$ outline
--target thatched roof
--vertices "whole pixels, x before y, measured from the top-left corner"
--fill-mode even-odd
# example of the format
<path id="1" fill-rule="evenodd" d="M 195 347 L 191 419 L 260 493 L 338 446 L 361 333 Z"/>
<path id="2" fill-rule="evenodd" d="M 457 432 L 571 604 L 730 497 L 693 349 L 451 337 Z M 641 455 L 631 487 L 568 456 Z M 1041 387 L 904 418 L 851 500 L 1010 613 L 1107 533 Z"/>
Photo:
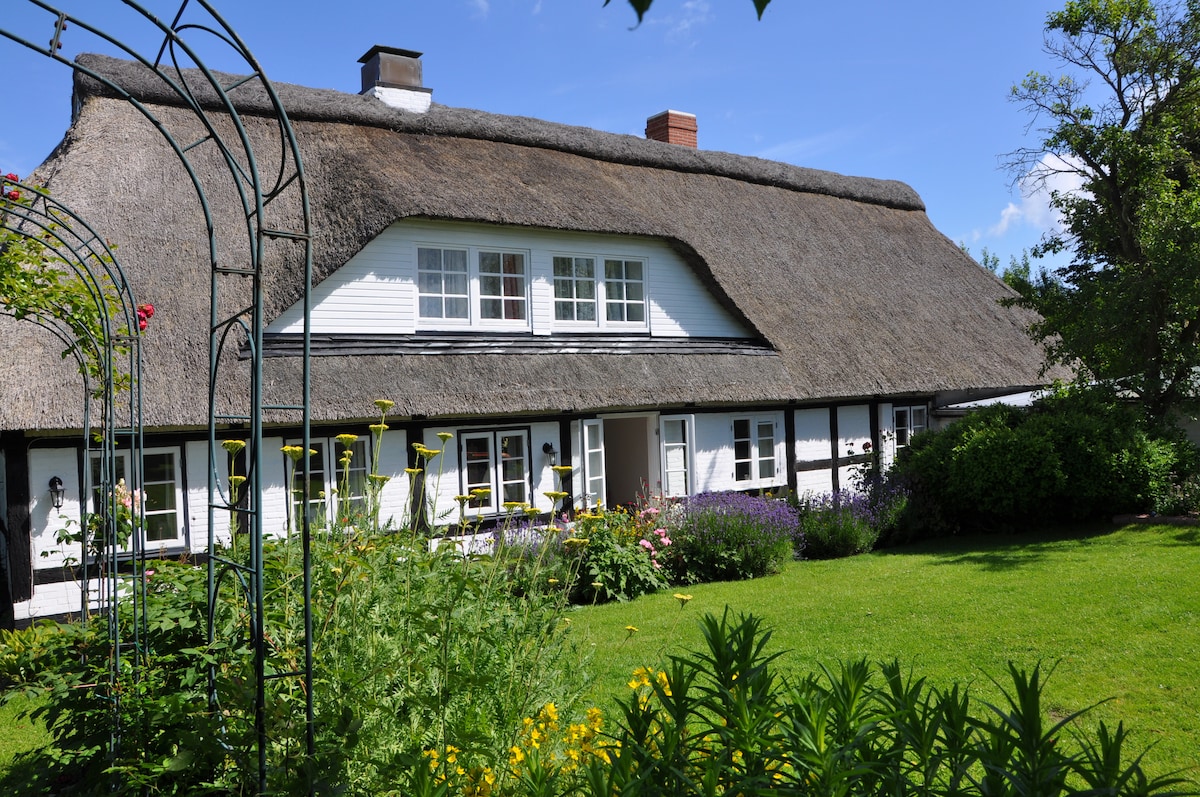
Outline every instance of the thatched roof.
<path id="1" fill-rule="evenodd" d="M 398 415 L 468 415 L 638 407 L 817 401 L 968 390 L 995 392 L 1039 383 L 1043 353 L 1023 334 L 1031 316 L 997 303 L 1011 292 L 933 228 L 915 191 L 899 182 L 850 177 L 730 154 L 709 152 L 548 122 L 434 105 L 426 115 L 394 110 L 370 98 L 282 84 L 277 90 L 295 126 L 312 197 L 315 281 L 323 280 L 397 219 L 423 217 L 573 231 L 652 236 L 668 241 L 776 353 L 770 357 L 736 352 L 537 355 L 519 352 L 413 356 L 404 354 L 313 358 L 315 420 L 369 418 L 372 398 L 392 398 Z M 157 131 L 133 107 L 88 78 L 75 85 L 80 111 L 62 143 L 38 172 L 57 199 L 73 208 L 111 239 L 139 297 L 159 308 L 143 343 L 145 420 L 153 426 L 200 426 L 206 419 L 209 264 L 204 226 L 186 174 Z M 43 352 L 62 348 L 42 331 L 4 319 L 0 331 L 7 353 L 0 388 L 0 429 L 53 429 L 78 427 L 77 379 Z M 81 56 L 88 66 L 111 77 L 141 100 L 182 140 L 200 135 L 195 121 L 141 66 L 100 56 Z M 271 249 L 265 276 L 268 321 L 300 298 L 296 251 L 282 244 Z M 236 99 L 266 174 L 277 149 L 265 99 L 249 88 Z M 238 262 L 246 234 L 239 212 L 216 191 L 216 218 L 224 263 Z M 297 357 L 266 361 L 267 401 L 289 402 L 301 367 Z M 205 185 L 228 185 L 224 163 L 204 144 L 189 153 Z M 217 386 L 217 395 L 240 396 L 239 364 Z"/>

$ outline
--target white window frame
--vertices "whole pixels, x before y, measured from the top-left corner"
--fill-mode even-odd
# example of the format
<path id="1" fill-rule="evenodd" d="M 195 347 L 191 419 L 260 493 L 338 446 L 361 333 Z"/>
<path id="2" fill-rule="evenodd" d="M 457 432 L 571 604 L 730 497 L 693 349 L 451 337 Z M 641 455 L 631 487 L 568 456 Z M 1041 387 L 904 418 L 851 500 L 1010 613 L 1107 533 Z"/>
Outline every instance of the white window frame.
<path id="1" fill-rule="evenodd" d="M 681 497 L 690 495 L 694 487 L 694 449 L 695 443 L 694 420 L 693 415 L 664 415 L 659 417 L 659 446 L 661 479 L 660 484 L 663 497 Z M 682 435 L 669 434 L 669 428 L 678 428 Z"/>
<path id="2" fill-rule="evenodd" d="M 732 476 L 736 485 L 741 488 L 776 486 L 781 471 L 779 451 L 779 421 L 774 415 L 746 415 L 732 418 L 730 427 L 733 445 L 734 465 Z M 738 424 L 747 424 L 744 436 L 739 436 Z M 770 433 L 769 439 L 763 435 L 763 427 L 769 427 Z M 764 467 L 770 471 L 764 475 Z"/>
<path id="3" fill-rule="evenodd" d="M 591 328 L 599 326 L 600 282 L 597 278 L 596 269 L 597 257 L 589 255 L 553 254 L 551 258 L 552 270 L 553 298 L 552 318 L 555 325 L 564 326 L 578 325 Z M 570 310 L 570 318 L 560 318 L 560 308 Z M 559 266 L 570 266 L 570 274 L 559 274 Z M 580 273 L 584 268 L 591 273 Z"/>
<path id="4" fill-rule="evenodd" d="M 472 495 L 472 500 L 467 503 L 464 511 L 476 515 L 504 513 L 504 503 L 514 501 L 526 504 L 532 504 L 531 470 L 532 456 L 529 442 L 530 434 L 528 429 L 497 429 L 493 430 L 463 431 L 459 433 L 459 474 L 461 495 Z M 518 450 L 520 455 L 516 460 L 524 463 L 520 473 L 515 476 L 505 472 L 504 454 L 506 450 Z M 485 461 L 468 460 L 468 448 L 480 442 L 486 443 Z M 472 465 L 485 464 L 484 472 L 476 474 Z M 484 487 L 489 491 L 484 497 L 471 491 Z"/>
<path id="5" fill-rule="evenodd" d="M 184 495 L 182 454 L 181 448 L 168 446 L 142 449 L 143 469 L 141 491 L 141 516 L 143 523 L 142 549 L 146 551 L 158 547 L 178 547 L 186 545 L 187 528 Z M 105 498 L 98 493 L 101 489 L 100 469 L 103 452 L 91 451 L 88 455 L 88 466 L 91 471 L 93 495 L 89 499 L 92 513 L 98 513 L 102 508 L 96 502 Z M 165 455 L 172 456 L 172 479 L 147 480 L 146 459 Z M 123 479 L 130 490 L 134 490 L 129 450 L 119 450 L 115 452 L 116 471 L 113 475 L 113 485 Z M 164 518 L 174 516 L 174 535 L 149 539 L 144 532 L 151 519 Z M 158 506 L 157 488 L 162 485 L 174 485 L 166 494 L 174 506 Z M 128 544 L 122 549 L 128 551 L 132 547 Z M 135 521 L 138 514 L 136 508 L 134 514 Z"/>
<path id="6" fill-rule="evenodd" d="M 550 318 L 554 329 L 566 330 L 645 331 L 649 329 L 649 257 L 630 255 L 607 255 L 591 252 L 553 251 L 551 255 L 551 272 L 552 292 Z M 572 271 L 577 272 L 581 261 L 590 262 L 592 274 L 591 278 L 573 273 L 570 277 L 556 272 L 558 260 L 572 260 Z M 640 266 L 641 279 L 624 279 L 625 269 L 633 262 Z M 622 278 L 613 279 L 608 277 L 609 262 L 621 264 Z M 572 307 L 573 318 L 559 318 L 559 305 Z M 579 309 L 583 306 L 590 306 L 592 318 L 579 319 Z M 590 284 L 591 297 L 580 297 L 580 284 Z M 631 321 L 627 320 L 631 307 L 637 309 L 642 319 Z M 610 319 L 610 306 L 620 309 L 620 318 Z M 638 298 L 630 299 L 629 293 L 638 294 Z"/>
<path id="7" fill-rule="evenodd" d="M 415 294 L 416 302 L 415 320 L 418 329 L 431 330 L 443 329 L 532 330 L 531 287 L 533 280 L 531 251 L 525 249 L 502 246 L 478 245 L 458 245 L 446 243 L 418 241 L 414 243 L 413 254 L 416 272 Z M 447 292 L 446 252 L 464 253 L 466 263 L 465 272 L 457 269 L 452 273 L 465 278 L 465 293 L 458 290 Z M 423 268 L 424 250 L 440 252 L 440 268 Z M 466 315 L 445 316 L 449 301 L 456 303 L 456 308 L 465 303 Z M 440 303 L 441 315 L 426 315 L 423 311 L 423 304 L 434 301 Z M 484 260 L 499 256 L 500 272 L 484 271 Z M 485 308 L 499 302 L 500 318 L 484 318 Z M 441 281 L 439 291 L 428 290 L 424 282 L 431 282 L 436 278 Z M 505 270 L 513 260 L 519 260 L 520 272 Z"/>
<path id="8" fill-rule="evenodd" d="M 581 502 L 585 509 L 595 508 L 605 503 L 607 494 L 603 419 L 591 419 L 582 421 L 581 430 L 581 448 L 583 467 L 583 491 Z"/>
<path id="9" fill-rule="evenodd" d="M 907 446 L 911 440 L 912 436 L 928 428 L 928 405 L 920 404 L 918 405 L 893 405 L 892 409 L 894 440 L 894 448 L 898 450 Z M 919 414 L 920 424 L 914 421 Z"/>
<path id="10" fill-rule="evenodd" d="M 608 256 L 604 258 L 601 274 L 603 281 L 604 311 L 601 315 L 605 327 L 638 328 L 646 328 L 648 324 L 647 275 L 647 262 L 644 258 Z M 641 276 L 636 279 L 629 279 L 627 269 L 633 262 L 640 266 Z M 622 274 L 618 277 L 609 276 L 610 265 L 620 264 Z M 642 318 L 631 320 L 629 316 L 634 309 Z M 620 309 L 619 318 L 613 318 L 613 309 Z M 634 298 L 629 297 L 631 293 L 637 294 Z"/>
<path id="11" fill-rule="evenodd" d="M 417 318 L 423 323 L 435 323 L 441 325 L 469 325 L 471 321 L 470 272 L 470 252 L 464 247 L 444 246 L 426 246 L 418 245 L 416 251 L 417 287 Z M 461 254 L 463 259 L 462 269 L 446 270 L 447 252 Z M 427 259 L 423 256 L 425 251 L 438 253 L 437 268 L 423 267 Z M 457 276 L 461 281 L 461 290 L 447 290 L 447 284 Z M 456 313 L 448 315 L 446 310 L 453 303 L 460 305 L 465 312 L 461 314 Z M 438 314 L 425 314 L 426 302 L 438 304 Z M 438 291 L 426 290 L 426 282 L 438 281 Z"/>
<path id="12" fill-rule="evenodd" d="M 311 467 L 310 474 L 314 481 L 313 487 L 317 488 L 317 496 L 310 496 L 310 504 L 315 510 L 309 519 L 313 522 L 331 524 L 338 520 L 338 515 L 344 508 L 343 503 L 356 504 L 365 509 L 367 476 L 370 472 L 371 460 L 370 436 L 360 434 L 352 446 L 360 450 L 361 462 L 358 453 L 352 460 L 349 480 L 352 493 L 348 498 L 341 496 L 340 489 L 342 471 L 340 460 L 344 447 L 336 437 L 310 438 L 311 448 L 318 453 L 314 458 L 316 467 Z M 294 461 L 284 453 L 285 471 L 289 477 L 288 513 L 292 524 L 299 525 L 298 508 L 301 500 L 296 492 L 302 487 L 304 459 Z M 302 447 L 302 439 L 286 440 L 284 445 Z"/>

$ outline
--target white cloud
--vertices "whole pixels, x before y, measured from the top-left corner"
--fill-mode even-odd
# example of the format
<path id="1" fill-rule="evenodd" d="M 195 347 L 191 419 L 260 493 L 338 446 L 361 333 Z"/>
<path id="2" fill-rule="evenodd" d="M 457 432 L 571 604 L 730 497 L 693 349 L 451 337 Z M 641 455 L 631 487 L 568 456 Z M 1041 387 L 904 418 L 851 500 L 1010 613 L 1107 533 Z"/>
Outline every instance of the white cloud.
<path id="1" fill-rule="evenodd" d="M 839 148 L 845 147 L 847 143 L 859 137 L 857 129 L 837 129 L 814 135 L 797 138 L 777 143 L 753 153 L 757 157 L 765 159 L 800 164 L 816 160 L 820 156 Z"/>
<path id="2" fill-rule="evenodd" d="M 999 219 L 985 230 L 974 229 L 970 237 L 972 242 L 1001 238 L 1020 229 L 1026 232 L 1032 230 L 1042 232 L 1061 229 L 1061 219 L 1049 203 L 1052 192 L 1075 193 L 1081 189 L 1083 181 L 1070 162 L 1054 155 L 1045 155 L 1035 167 L 1017 183 L 1021 194 L 1019 201 L 1009 203 L 1000 212 Z"/>
<path id="3" fill-rule="evenodd" d="M 710 3 L 706 0 L 685 0 L 678 11 L 657 16 L 659 9 L 655 7 L 654 12 L 645 17 L 643 24 L 664 28 L 667 40 L 673 42 L 694 43 L 689 41 L 698 29 L 712 20 Z"/>

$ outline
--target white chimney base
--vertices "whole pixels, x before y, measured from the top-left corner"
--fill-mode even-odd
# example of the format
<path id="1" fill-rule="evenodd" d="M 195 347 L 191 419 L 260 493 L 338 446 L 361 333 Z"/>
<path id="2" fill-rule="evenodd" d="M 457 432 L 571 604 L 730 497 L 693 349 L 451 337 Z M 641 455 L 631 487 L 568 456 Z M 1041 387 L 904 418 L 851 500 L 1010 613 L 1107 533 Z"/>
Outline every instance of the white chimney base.
<path id="1" fill-rule="evenodd" d="M 387 105 L 398 109 L 418 113 L 424 113 L 428 111 L 431 105 L 432 95 L 432 89 L 397 88 L 382 86 L 375 86 L 361 93 L 367 96 L 372 96 Z"/>

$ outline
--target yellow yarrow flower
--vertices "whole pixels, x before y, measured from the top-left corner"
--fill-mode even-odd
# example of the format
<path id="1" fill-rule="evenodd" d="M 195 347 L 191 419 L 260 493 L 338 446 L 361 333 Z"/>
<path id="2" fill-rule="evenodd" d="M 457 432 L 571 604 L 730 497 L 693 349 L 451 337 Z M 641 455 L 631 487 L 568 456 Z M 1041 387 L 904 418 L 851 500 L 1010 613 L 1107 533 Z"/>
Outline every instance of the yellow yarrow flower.
<path id="1" fill-rule="evenodd" d="M 348 448 L 356 441 L 358 440 L 358 435 L 346 433 L 336 435 L 336 438 L 343 447 Z"/>
<path id="2" fill-rule="evenodd" d="M 377 399 L 372 403 L 382 412 L 386 412 L 394 406 L 394 402 L 387 399 Z"/>
<path id="3" fill-rule="evenodd" d="M 222 441 L 221 446 L 231 455 L 236 455 L 246 448 L 246 441 L 240 440 L 233 440 L 232 439 Z"/>
<path id="4" fill-rule="evenodd" d="M 436 434 L 440 441 L 444 443 L 449 440 L 453 437 L 453 433 L 443 431 Z"/>

